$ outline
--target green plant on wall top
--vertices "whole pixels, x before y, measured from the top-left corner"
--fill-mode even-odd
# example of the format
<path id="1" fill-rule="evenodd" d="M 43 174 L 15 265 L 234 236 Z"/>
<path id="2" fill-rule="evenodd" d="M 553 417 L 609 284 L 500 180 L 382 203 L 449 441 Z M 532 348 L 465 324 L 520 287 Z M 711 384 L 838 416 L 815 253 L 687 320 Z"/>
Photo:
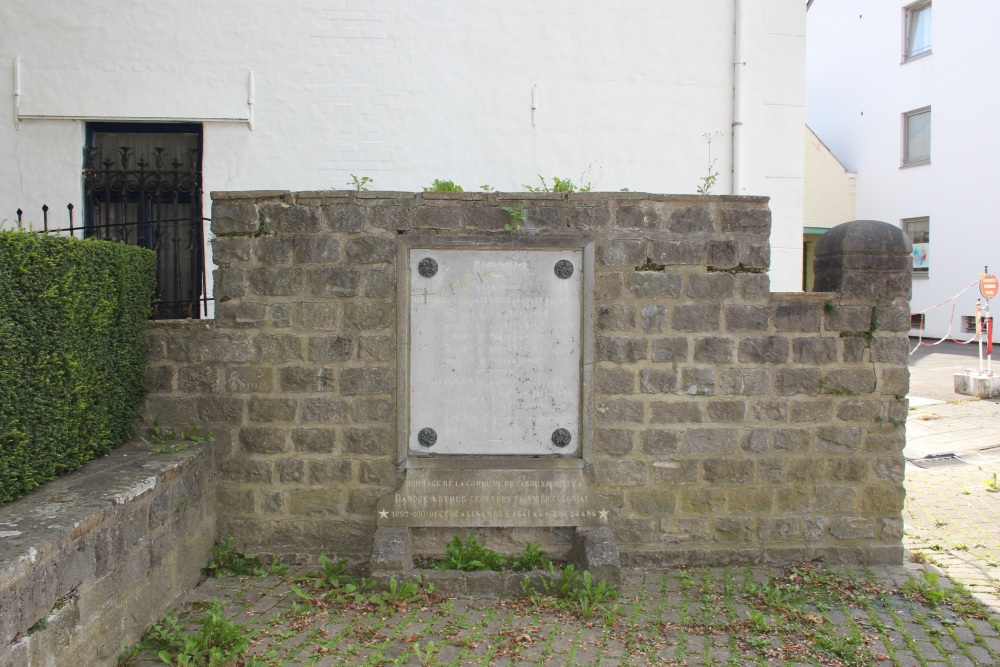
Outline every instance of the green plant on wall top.
<path id="1" fill-rule="evenodd" d="M 428 192 L 463 192 L 463 188 L 450 180 L 445 180 L 435 179 L 431 186 L 425 187 L 424 186 L 423 191 Z"/>
<path id="2" fill-rule="evenodd" d="M 352 180 L 347 183 L 356 189 L 356 192 L 368 191 L 367 184 L 375 182 L 372 178 L 365 176 L 358 177 L 356 174 L 349 174 Z"/>
<path id="3" fill-rule="evenodd" d="M 501 207 L 510 217 L 510 221 L 504 225 L 505 231 L 514 232 L 518 232 L 523 231 L 526 218 L 526 211 L 524 205 L 519 205 L 511 207 Z"/>
<path id="4" fill-rule="evenodd" d="M 583 185 L 579 186 L 573 183 L 571 179 L 564 179 L 557 177 L 553 177 L 553 185 L 550 187 L 545 178 L 538 174 L 542 186 L 533 186 L 526 184 L 521 187 L 530 192 L 546 192 L 563 193 L 590 192 L 594 184 L 588 182 Z"/>
<path id="5" fill-rule="evenodd" d="M 715 168 L 717 160 L 712 158 L 711 153 L 711 144 L 714 139 L 722 136 L 722 132 L 715 132 L 713 133 L 704 133 L 703 135 L 707 142 L 708 146 L 708 171 L 706 175 L 701 178 L 701 182 L 696 190 L 699 195 L 711 195 L 719 173 Z"/>

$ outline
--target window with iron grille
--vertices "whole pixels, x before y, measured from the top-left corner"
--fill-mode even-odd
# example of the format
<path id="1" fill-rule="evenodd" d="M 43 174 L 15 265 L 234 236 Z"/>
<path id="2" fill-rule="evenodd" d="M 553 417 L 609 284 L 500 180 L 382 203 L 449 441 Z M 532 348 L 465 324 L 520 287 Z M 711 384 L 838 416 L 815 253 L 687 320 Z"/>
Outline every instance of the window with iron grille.
<path id="1" fill-rule="evenodd" d="M 921 313 L 916 314 L 911 314 L 910 327 L 911 330 L 924 330 L 925 326 L 925 315 Z"/>
<path id="2" fill-rule="evenodd" d="M 108 240 L 116 240 L 153 249 L 157 254 L 157 291 L 153 319 L 198 318 L 206 314 L 205 231 L 202 209 L 202 180 L 201 173 L 202 127 L 194 124 L 132 124 L 88 123 L 87 144 L 84 151 L 85 236 Z"/>
<path id="3" fill-rule="evenodd" d="M 968 333 L 975 334 L 976 332 L 975 315 L 971 316 L 962 316 L 963 329 L 963 333 Z M 982 331 L 985 332 L 987 327 L 987 320 L 992 321 L 992 317 L 988 318 L 981 317 L 981 323 Z"/>

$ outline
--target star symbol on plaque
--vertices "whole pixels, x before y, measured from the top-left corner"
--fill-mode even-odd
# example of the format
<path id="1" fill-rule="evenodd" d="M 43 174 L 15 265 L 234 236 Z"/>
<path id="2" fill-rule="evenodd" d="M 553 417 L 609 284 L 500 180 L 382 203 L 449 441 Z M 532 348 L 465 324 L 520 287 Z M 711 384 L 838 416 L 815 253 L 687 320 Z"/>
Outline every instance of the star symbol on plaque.
<path id="1" fill-rule="evenodd" d="M 380 519 L 387 519 L 388 517 L 388 512 L 384 510 L 380 510 L 378 513 Z"/>
<path id="2" fill-rule="evenodd" d="M 600 520 L 607 520 L 608 518 L 609 511 L 607 510 L 600 510 L 599 512 L 599 516 Z"/>

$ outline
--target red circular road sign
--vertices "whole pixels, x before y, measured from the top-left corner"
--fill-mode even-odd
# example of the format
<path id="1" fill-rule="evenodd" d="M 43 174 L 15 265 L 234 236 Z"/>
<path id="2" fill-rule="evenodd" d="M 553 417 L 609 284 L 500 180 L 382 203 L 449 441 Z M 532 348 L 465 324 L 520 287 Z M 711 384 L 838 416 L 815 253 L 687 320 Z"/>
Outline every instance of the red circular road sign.
<path id="1" fill-rule="evenodd" d="M 990 299 L 997 296 L 1000 291 L 1000 282 L 995 274 L 987 274 L 981 277 L 980 286 L 980 291 L 983 297 L 987 299 Z"/>

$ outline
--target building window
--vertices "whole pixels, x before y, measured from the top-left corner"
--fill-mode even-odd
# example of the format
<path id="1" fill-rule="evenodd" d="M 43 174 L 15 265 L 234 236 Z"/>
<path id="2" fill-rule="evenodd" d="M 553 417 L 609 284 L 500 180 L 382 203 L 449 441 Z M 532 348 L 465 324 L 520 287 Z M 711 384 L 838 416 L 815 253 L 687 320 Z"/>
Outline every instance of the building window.
<path id="1" fill-rule="evenodd" d="M 927 275 L 929 271 L 929 217 L 924 217 L 907 219 L 902 220 L 903 229 L 910 238 L 913 246 L 912 257 L 912 270 L 915 275 Z"/>
<path id="2" fill-rule="evenodd" d="M 910 328 L 912 330 L 925 330 L 925 315 L 921 313 L 915 314 L 911 313 Z"/>
<path id="3" fill-rule="evenodd" d="M 963 316 L 962 319 L 963 333 L 977 334 L 976 323 L 976 317 L 974 316 Z M 987 330 L 988 326 L 992 326 L 992 317 L 988 318 L 980 317 L 980 325 L 983 332 Z"/>
<path id="4" fill-rule="evenodd" d="M 157 256 L 154 319 L 199 318 L 207 314 L 204 230 L 201 167 L 202 127 L 194 124 L 134 124 L 88 123 L 87 128 L 87 145 L 84 150 L 85 236 L 119 241 L 156 250 Z"/>
<path id="5" fill-rule="evenodd" d="M 905 15 L 905 29 L 903 63 L 931 53 L 931 1 L 922 1 L 909 6 L 904 9 Z"/>
<path id="6" fill-rule="evenodd" d="M 926 164 L 930 164 L 931 140 L 931 111 L 930 106 L 903 114 L 903 130 L 904 138 L 902 166 L 906 167 Z"/>

